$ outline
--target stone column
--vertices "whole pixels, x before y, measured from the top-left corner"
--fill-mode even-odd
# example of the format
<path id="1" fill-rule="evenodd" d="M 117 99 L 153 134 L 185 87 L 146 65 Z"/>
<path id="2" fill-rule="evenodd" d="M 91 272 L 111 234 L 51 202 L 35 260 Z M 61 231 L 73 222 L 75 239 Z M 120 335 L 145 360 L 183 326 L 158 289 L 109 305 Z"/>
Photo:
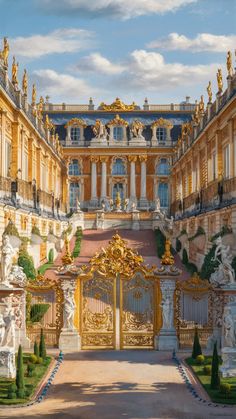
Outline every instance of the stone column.
<path id="1" fill-rule="evenodd" d="M 159 336 L 155 338 L 155 348 L 159 350 L 167 350 L 172 351 L 178 349 L 178 342 L 175 328 L 174 323 L 174 299 L 175 283 L 175 279 L 167 278 L 161 278 L 160 283 L 162 298 L 161 306 L 162 312 L 162 327 Z"/>
<path id="2" fill-rule="evenodd" d="M 135 162 L 137 161 L 137 157 L 135 156 L 129 156 L 130 166 L 130 201 L 132 202 L 136 202 L 136 184 L 135 167 Z"/>
<path id="3" fill-rule="evenodd" d="M 146 194 L 146 168 L 147 156 L 141 156 L 139 157 L 141 164 L 141 182 L 140 201 L 140 208 L 147 209 L 148 205 Z"/>
<path id="4" fill-rule="evenodd" d="M 107 196 L 107 165 L 108 157 L 104 156 L 105 157 L 100 157 L 100 160 L 102 164 L 101 185 L 101 200 L 106 200 Z"/>
<path id="5" fill-rule="evenodd" d="M 96 206 L 97 204 L 98 199 L 97 198 L 97 167 L 98 157 L 91 156 L 90 161 L 91 159 L 91 206 Z"/>
<path id="6" fill-rule="evenodd" d="M 79 335 L 77 330 L 74 325 L 74 318 L 76 306 L 74 296 L 75 291 L 77 283 L 76 279 L 72 277 L 67 275 L 68 276 L 61 277 L 61 287 L 63 291 L 64 300 L 63 305 L 63 327 L 60 335 L 59 342 L 59 349 L 65 352 L 72 352 L 77 351 L 81 349 L 81 339 Z"/>

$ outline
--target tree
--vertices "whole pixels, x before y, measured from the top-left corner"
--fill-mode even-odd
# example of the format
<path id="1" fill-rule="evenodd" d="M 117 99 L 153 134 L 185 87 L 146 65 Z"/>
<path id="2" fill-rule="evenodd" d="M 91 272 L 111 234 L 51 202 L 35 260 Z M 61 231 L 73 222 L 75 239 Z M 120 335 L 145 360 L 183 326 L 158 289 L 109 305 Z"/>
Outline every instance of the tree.
<path id="1" fill-rule="evenodd" d="M 199 339 L 198 330 L 199 329 L 195 328 L 194 338 L 192 354 L 192 358 L 195 359 L 196 359 L 198 355 L 202 355 L 202 352 L 200 343 Z"/>
<path id="2" fill-rule="evenodd" d="M 214 345 L 212 361 L 211 381 L 211 388 L 214 389 L 218 389 L 220 384 L 219 367 L 219 360 L 217 348 L 217 344 L 215 341 Z"/>
<path id="3" fill-rule="evenodd" d="M 38 359 L 39 355 L 39 348 L 37 342 L 38 341 L 35 341 L 34 346 L 34 354 Z"/>
<path id="4" fill-rule="evenodd" d="M 46 348 L 45 341 L 43 333 L 43 329 L 41 329 L 40 339 L 39 348 L 39 356 L 44 360 L 46 357 Z"/>
<path id="5" fill-rule="evenodd" d="M 17 395 L 20 398 L 24 398 L 24 375 L 23 358 L 22 347 L 23 346 L 19 345 L 17 357 L 17 366 L 16 377 Z"/>

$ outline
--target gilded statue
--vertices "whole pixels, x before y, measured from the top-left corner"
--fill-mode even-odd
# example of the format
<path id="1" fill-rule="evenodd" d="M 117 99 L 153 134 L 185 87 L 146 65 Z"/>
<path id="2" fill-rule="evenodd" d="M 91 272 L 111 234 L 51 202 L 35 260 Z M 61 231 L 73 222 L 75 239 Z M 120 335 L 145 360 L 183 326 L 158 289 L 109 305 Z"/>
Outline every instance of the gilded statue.
<path id="1" fill-rule="evenodd" d="M 143 123 L 137 120 L 132 121 L 131 130 L 133 137 L 138 138 L 142 137 L 142 133 L 144 126 L 145 125 L 141 124 Z"/>
<path id="2" fill-rule="evenodd" d="M 24 72 L 22 82 L 22 90 L 24 95 L 27 96 L 28 94 L 28 78 L 26 69 L 24 69 Z"/>
<path id="3" fill-rule="evenodd" d="M 200 104 L 196 103 L 195 110 L 193 117 L 193 121 L 195 124 L 199 124 L 200 120 L 199 113 L 199 105 Z"/>
<path id="4" fill-rule="evenodd" d="M 3 45 L 3 49 L 0 53 L 0 59 L 2 60 L 5 67 L 8 67 L 9 48 L 9 44 L 7 39 L 8 38 L 4 37 Z"/>
<path id="5" fill-rule="evenodd" d="M 15 56 L 13 57 L 12 68 L 12 81 L 13 85 L 18 85 L 18 71 L 19 65 L 20 64 L 16 63 Z"/>
<path id="6" fill-rule="evenodd" d="M 103 124 L 100 119 L 99 121 L 98 118 L 95 122 L 95 124 L 92 128 L 94 134 L 96 139 L 106 138 L 107 134 L 107 131 L 104 124 Z"/>
<path id="7" fill-rule="evenodd" d="M 200 114 L 204 113 L 204 97 L 202 94 L 201 97 L 199 104 L 199 112 Z"/>
<path id="8" fill-rule="evenodd" d="M 54 125 L 50 119 L 48 115 L 49 114 L 46 114 L 44 124 L 44 128 L 47 130 L 52 130 L 54 126 Z"/>
<path id="9" fill-rule="evenodd" d="M 136 106 L 135 102 L 134 102 L 130 105 L 126 105 L 117 97 L 115 101 L 110 105 L 106 105 L 103 101 L 100 105 L 100 109 L 106 111 L 132 111 L 134 110 Z"/>
<path id="10" fill-rule="evenodd" d="M 43 114 L 44 100 L 42 96 L 41 95 L 40 100 L 37 106 L 37 113 L 38 119 L 42 120 Z"/>
<path id="11" fill-rule="evenodd" d="M 219 93 L 221 93 L 223 90 L 223 81 L 222 70 L 220 69 L 218 69 L 217 76 L 218 92 Z"/>
<path id="12" fill-rule="evenodd" d="M 32 89 L 32 106 L 35 106 L 36 104 L 36 98 L 37 94 L 36 90 L 36 86 L 37 85 L 33 84 Z"/>
<path id="13" fill-rule="evenodd" d="M 232 59 L 232 55 L 231 51 L 228 51 L 227 54 L 227 58 L 226 62 L 228 74 L 229 77 L 232 77 L 233 75 L 233 70 Z"/>
<path id="14" fill-rule="evenodd" d="M 209 81 L 208 85 L 206 91 L 207 89 L 208 97 L 208 103 L 212 103 L 212 96 L 213 98 L 212 90 L 211 81 Z"/>

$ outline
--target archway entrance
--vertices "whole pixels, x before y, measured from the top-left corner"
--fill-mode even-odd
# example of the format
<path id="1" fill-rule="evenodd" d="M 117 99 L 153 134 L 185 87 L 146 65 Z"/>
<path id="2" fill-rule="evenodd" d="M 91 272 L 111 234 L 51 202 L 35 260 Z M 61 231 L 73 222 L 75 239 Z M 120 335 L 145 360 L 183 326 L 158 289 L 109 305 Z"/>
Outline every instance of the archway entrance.
<path id="1" fill-rule="evenodd" d="M 160 299 L 159 283 L 152 270 L 143 265 L 143 258 L 133 252 L 120 237 L 117 233 L 110 242 L 108 247 L 92 258 L 90 265 L 83 275 L 79 276 L 76 294 L 77 314 L 77 320 L 76 325 L 80 333 L 83 349 L 122 349 L 137 348 L 152 349 L 154 345 L 154 337 L 160 328 L 160 315 L 157 309 Z"/>

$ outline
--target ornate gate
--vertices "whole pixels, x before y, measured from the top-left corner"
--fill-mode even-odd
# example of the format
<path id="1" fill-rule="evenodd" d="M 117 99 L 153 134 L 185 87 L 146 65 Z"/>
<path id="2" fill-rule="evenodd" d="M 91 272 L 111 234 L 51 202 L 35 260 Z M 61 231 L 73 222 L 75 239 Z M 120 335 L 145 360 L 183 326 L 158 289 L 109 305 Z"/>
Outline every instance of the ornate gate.
<path id="1" fill-rule="evenodd" d="M 143 258 L 133 252 L 120 237 L 117 233 L 107 247 L 93 257 L 90 262 L 90 266 L 82 268 L 84 273 L 80 275 L 76 292 L 77 314 L 76 324 L 81 336 L 83 349 L 113 349 L 136 348 L 154 348 L 154 336 L 157 331 L 157 313 L 155 302 L 158 298 L 158 286 L 154 272 L 154 268 L 149 269 L 143 263 Z"/>
<path id="2" fill-rule="evenodd" d="M 154 334 L 155 330 L 154 317 L 155 310 L 154 303 L 154 281 L 151 279 L 146 279 L 142 273 L 143 272 L 137 272 L 132 279 L 125 279 L 121 280 L 121 304 L 120 308 L 121 318 L 121 325 L 120 329 L 121 333 L 121 348 L 153 348 L 154 344 Z"/>

